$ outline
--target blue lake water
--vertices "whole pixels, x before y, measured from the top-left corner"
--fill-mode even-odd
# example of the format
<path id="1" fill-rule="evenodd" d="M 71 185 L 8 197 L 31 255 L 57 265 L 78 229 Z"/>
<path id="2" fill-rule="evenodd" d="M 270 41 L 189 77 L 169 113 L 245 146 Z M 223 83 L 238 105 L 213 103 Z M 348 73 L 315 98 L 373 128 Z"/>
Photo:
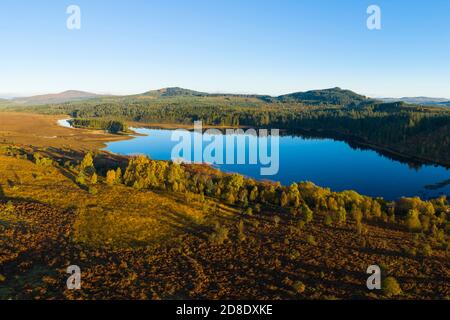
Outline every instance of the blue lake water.
<path id="1" fill-rule="evenodd" d="M 320 186 L 330 188 L 335 191 L 354 190 L 362 194 L 375 197 L 379 196 L 390 200 L 399 198 L 403 196 L 420 196 L 424 198 L 436 197 L 443 194 L 450 195 L 450 170 L 439 166 L 423 165 L 414 167 L 381 155 L 375 151 L 357 149 L 353 148 L 347 143 L 330 139 L 300 137 L 296 136 L 279 136 L 279 172 L 273 176 L 261 176 L 260 171 L 261 165 L 234 165 L 224 164 L 215 166 L 224 171 L 239 173 L 252 178 L 279 181 L 284 185 L 288 185 L 294 182 L 311 181 Z M 172 130 L 140 129 L 133 129 L 138 133 L 146 136 L 138 136 L 131 140 L 112 142 L 108 144 L 106 150 L 122 155 L 144 154 L 155 160 L 170 160 L 173 147 L 179 143 L 171 140 Z M 190 132 L 191 137 L 196 133 Z"/>
<path id="2" fill-rule="evenodd" d="M 67 128 L 72 128 L 72 127 L 69 121 L 71 119 L 60 119 L 62 120 L 58 120 L 57 123 L 60 126 Z"/>

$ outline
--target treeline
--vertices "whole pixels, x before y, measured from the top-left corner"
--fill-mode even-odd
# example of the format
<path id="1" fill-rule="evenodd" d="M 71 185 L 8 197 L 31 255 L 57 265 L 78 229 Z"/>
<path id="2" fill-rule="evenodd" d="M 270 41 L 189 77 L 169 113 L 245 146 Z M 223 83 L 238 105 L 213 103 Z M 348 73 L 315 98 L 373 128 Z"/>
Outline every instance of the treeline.
<path id="1" fill-rule="evenodd" d="M 333 192 L 329 189 L 319 187 L 310 182 L 293 183 L 289 186 L 282 186 L 278 183 L 264 182 L 258 182 L 252 179 L 248 179 L 238 174 L 212 173 L 194 169 L 195 167 L 164 161 L 153 161 L 143 155 L 131 158 L 123 175 L 120 168 L 108 171 L 106 181 L 110 186 L 121 183 L 137 189 L 150 189 L 184 193 L 198 198 L 209 197 L 218 199 L 230 205 L 241 207 L 244 214 L 250 215 L 257 214 L 264 208 L 273 208 L 274 213 L 284 212 L 298 217 L 305 225 L 314 220 L 317 213 L 325 213 L 325 224 L 330 225 L 346 224 L 348 219 L 355 221 L 357 232 L 364 232 L 363 220 L 377 219 L 386 223 L 400 223 L 413 232 L 424 232 L 432 234 L 443 241 L 450 231 L 449 215 L 450 209 L 449 204 L 445 196 L 429 201 L 424 201 L 419 198 L 403 198 L 393 202 L 361 195 L 353 191 Z"/>
<path id="2" fill-rule="evenodd" d="M 122 132 L 128 132 L 128 126 L 124 121 L 114 120 L 92 119 L 87 119 L 78 118 L 69 120 L 69 122 L 73 127 L 80 128 L 84 128 L 102 130 L 108 131 L 110 133 L 116 134 Z"/>
<path id="3" fill-rule="evenodd" d="M 446 196 L 426 201 L 419 198 L 403 198 L 393 201 L 361 195 L 354 191 L 334 192 L 328 188 L 322 188 L 310 182 L 299 182 L 286 186 L 273 182 L 261 182 L 236 174 L 227 174 L 206 166 L 179 164 L 167 161 L 156 161 L 142 155 L 129 158 L 129 162 L 116 166 L 109 164 L 107 169 L 95 166 L 94 155 L 87 153 L 82 161 L 76 164 L 69 162 L 61 164 L 76 175 L 76 183 L 83 189 L 94 195 L 98 192 L 97 185 L 103 183 L 110 186 L 123 185 L 140 190 L 152 190 L 185 194 L 186 201 L 203 202 L 207 197 L 213 198 L 242 210 L 242 214 L 249 216 L 272 212 L 274 220 L 279 220 L 278 215 L 287 214 L 297 218 L 302 227 L 317 219 L 323 219 L 326 226 L 337 226 L 353 222 L 357 234 L 363 234 L 366 229 L 365 224 L 375 221 L 407 229 L 412 232 L 428 235 L 438 245 L 450 250 L 450 203 Z M 36 151 L 31 158 L 38 165 L 49 166 L 58 164 Z M 12 155 L 22 155 L 22 151 L 9 148 L 7 152 Z"/>
<path id="4" fill-rule="evenodd" d="M 95 105 L 71 112 L 73 117 L 105 117 L 111 114 L 125 120 L 153 123 L 180 123 L 191 124 L 197 120 L 202 120 L 205 124 L 212 125 L 266 127 L 278 128 L 293 131 L 307 131 L 327 134 L 331 136 L 336 135 L 359 142 L 387 148 L 398 153 L 444 164 L 450 165 L 450 112 L 426 108 L 405 106 L 401 103 L 381 104 L 375 104 L 357 108 L 319 107 L 308 107 L 296 105 L 262 105 L 256 108 L 252 107 L 225 106 L 179 105 L 153 106 L 149 104 L 133 104 L 116 106 L 111 104 L 103 104 Z"/>

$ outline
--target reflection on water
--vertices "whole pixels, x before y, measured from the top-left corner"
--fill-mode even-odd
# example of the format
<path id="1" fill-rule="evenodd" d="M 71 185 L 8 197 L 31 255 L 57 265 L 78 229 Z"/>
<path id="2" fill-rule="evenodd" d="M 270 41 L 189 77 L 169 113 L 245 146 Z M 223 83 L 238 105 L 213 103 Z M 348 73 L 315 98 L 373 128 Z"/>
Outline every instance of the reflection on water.
<path id="1" fill-rule="evenodd" d="M 431 190 L 438 190 L 450 185 L 450 179 L 448 179 L 434 184 L 433 185 L 429 185 L 425 186 L 426 189 Z"/>
<path id="2" fill-rule="evenodd" d="M 383 197 L 387 199 L 394 199 L 404 196 L 419 196 L 427 198 L 450 194 L 450 184 L 441 182 L 450 178 L 450 170 L 440 166 L 426 165 L 415 165 L 414 163 L 402 162 L 384 156 L 372 150 L 359 148 L 338 140 L 287 135 L 280 137 L 280 170 L 276 176 L 260 176 L 260 165 L 240 165 L 218 164 L 218 168 L 227 172 L 235 172 L 258 179 L 268 179 L 280 182 L 285 185 L 301 181 L 311 181 L 321 186 L 337 191 L 352 189 L 366 195 Z M 126 155 L 137 154 L 145 154 L 155 160 L 170 160 L 172 148 L 177 144 L 171 140 L 172 130 L 134 129 L 139 133 L 144 135 L 131 140 L 120 141 L 109 143 L 106 149 L 112 152 Z"/>
<path id="3" fill-rule="evenodd" d="M 63 126 L 61 127 L 72 128 L 71 124 L 69 122 L 70 119 L 61 119 L 63 120 L 59 120 L 57 121 L 58 125 Z"/>

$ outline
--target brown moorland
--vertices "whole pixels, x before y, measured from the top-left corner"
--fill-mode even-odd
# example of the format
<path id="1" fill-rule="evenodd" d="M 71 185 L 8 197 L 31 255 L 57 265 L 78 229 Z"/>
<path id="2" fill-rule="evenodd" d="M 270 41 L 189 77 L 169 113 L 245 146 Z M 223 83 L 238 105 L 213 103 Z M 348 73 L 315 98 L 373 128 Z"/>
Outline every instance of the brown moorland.
<path id="1" fill-rule="evenodd" d="M 241 299 L 245 298 L 264 299 L 448 299 L 450 295 L 450 270 L 448 236 L 441 233 L 408 231 L 400 217 L 395 221 L 387 221 L 386 217 L 366 219 L 359 225 L 350 217 L 341 223 L 331 220 L 328 210 L 314 210 L 314 219 L 308 223 L 285 207 L 268 203 L 252 206 L 253 212 L 219 198 L 204 196 L 198 193 L 132 187 L 120 182 L 109 184 L 106 177 L 106 170 L 119 167 L 126 169 L 130 159 L 99 151 L 94 151 L 94 164 L 99 178 L 85 182 L 79 181 L 84 149 L 95 150 L 112 136 L 90 131 L 59 128 L 56 124 L 57 117 L 9 114 L 0 131 L 8 138 L 0 149 L 0 299 Z M 395 277 L 402 291 L 368 291 L 366 285 L 368 265 L 381 265 L 384 276 Z M 66 290 L 66 268 L 74 263 L 82 269 L 82 291 Z M 225 175 L 206 167 L 188 167 L 188 171 L 201 176 Z M 34 123 L 34 132 L 20 122 L 19 117 Z M 449 215 L 449 204 L 443 204 L 441 210 Z M 41 137 L 43 133 L 55 135 L 54 140 Z"/>
<path id="2" fill-rule="evenodd" d="M 128 139 L 130 137 L 109 134 L 102 131 L 66 128 L 57 124 L 58 120 L 69 118 L 65 115 L 47 115 L 19 112 L 0 112 L 0 144 L 8 144 L 31 145 L 38 147 L 47 147 L 64 148 L 72 150 L 83 151 L 98 149 L 104 147 L 106 142 Z"/>

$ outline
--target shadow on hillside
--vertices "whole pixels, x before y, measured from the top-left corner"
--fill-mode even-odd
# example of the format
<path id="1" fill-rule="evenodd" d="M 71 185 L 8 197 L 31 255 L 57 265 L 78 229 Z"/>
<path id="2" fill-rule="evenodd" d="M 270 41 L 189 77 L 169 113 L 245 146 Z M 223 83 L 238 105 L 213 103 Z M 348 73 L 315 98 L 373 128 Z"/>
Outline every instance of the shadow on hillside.
<path id="1" fill-rule="evenodd" d="M 6 198 L 6 194 L 5 196 L 2 186 L 0 184 L 0 200 L 2 200 Z"/>
<path id="2" fill-rule="evenodd" d="M 69 151 L 55 148 L 47 148 L 52 152 L 42 152 L 45 156 L 50 158 L 59 164 L 54 166 L 62 175 L 71 181 L 81 189 L 85 191 L 89 190 L 88 186 L 80 184 L 77 180 L 77 173 L 75 173 L 71 170 L 65 167 L 65 162 L 70 162 L 74 164 L 81 162 L 86 153 L 70 150 Z M 101 153 L 94 156 L 94 166 L 98 175 L 105 176 L 110 169 L 116 170 L 119 166 L 124 172 L 128 164 L 128 159 L 122 156 L 106 153 Z"/>
<path id="3" fill-rule="evenodd" d="M 76 184 L 76 176 L 68 170 L 61 167 L 62 166 L 58 166 L 56 167 L 61 174 L 70 180 L 74 183 Z"/>
<path id="4" fill-rule="evenodd" d="M 82 185 L 77 182 L 77 177 L 72 173 L 68 170 L 60 166 L 56 166 L 56 167 L 60 173 L 68 179 L 70 180 L 77 186 L 81 189 L 85 191 L 88 191 L 89 189 L 86 185 Z"/>
<path id="5" fill-rule="evenodd" d="M 207 235 L 210 231 L 210 227 L 197 222 L 192 218 L 184 214 L 173 211 L 168 211 L 162 219 L 168 225 L 173 229 L 178 231 L 182 233 L 188 233 L 201 239 L 207 240 Z"/>
<path id="6" fill-rule="evenodd" d="M 27 197 L 9 197 L 4 194 L 0 195 L 0 202 L 7 202 L 11 201 L 14 204 L 38 204 L 47 207 L 52 207 L 49 204 L 35 199 Z M 1 194 L 4 191 L 0 191 Z M 1 190 L 1 185 L 0 188 Z"/>

